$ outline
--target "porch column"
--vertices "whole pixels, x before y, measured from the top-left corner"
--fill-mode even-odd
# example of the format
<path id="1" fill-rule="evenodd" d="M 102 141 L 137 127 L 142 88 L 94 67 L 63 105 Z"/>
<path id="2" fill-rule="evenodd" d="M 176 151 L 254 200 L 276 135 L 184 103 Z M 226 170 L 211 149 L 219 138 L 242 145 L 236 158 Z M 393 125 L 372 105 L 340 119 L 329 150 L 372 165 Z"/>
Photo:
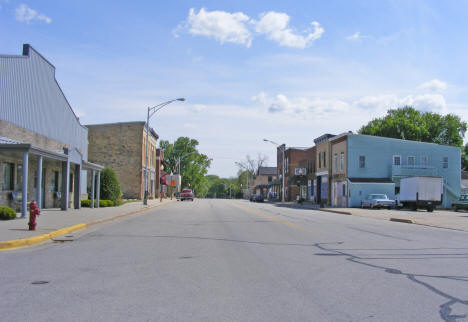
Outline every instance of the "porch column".
<path id="1" fill-rule="evenodd" d="M 95 171 L 93 168 L 91 171 L 91 203 L 90 207 L 93 208 L 94 208 L 95 192 Z"/>
<path id="2" fill-rule="evenodd" d="M 29 153 L 24 151 L 23 155 L 22 180 L 22 211 L 21 218 L 26 218 L 27 216 L 27 208 L 28 190 L 27 192 L 28 186 L 28 159 Z"/>
<path id="3" fill-rule="evenodd" d="M 38 160 L 37 179 L 37 191 L 36 202 L 39 209 L 43 208 L 42 207 L 42 171 L 43 157 L 39 155 Z"/>
<path id="4" fill-rule="evenodd" d="M 75 165 L 74 186 L 74 209 L 81 209 L 81 167 L 80 163 Z"/>
<path id="5" fill-rule="evenodd" d="M 98 171 L 97 174 L 97 197 L 96 195 L 97 203 L 96 201 L 97 205 L 97 208 L 99 208 L 100 194 L 100 171 Z"/>
<path id="6" fill-rule="evenodd" d="M 69 183 L 70 168 L 70 164 L 69 160 L 65 161 L 62 161 L 62 190 L 61 195 L 62 193 L 61 206 L 61 210 L 65 210 L 65 212 L 68 208 L 69 194 L 69 187 L 70 181 Z"/>

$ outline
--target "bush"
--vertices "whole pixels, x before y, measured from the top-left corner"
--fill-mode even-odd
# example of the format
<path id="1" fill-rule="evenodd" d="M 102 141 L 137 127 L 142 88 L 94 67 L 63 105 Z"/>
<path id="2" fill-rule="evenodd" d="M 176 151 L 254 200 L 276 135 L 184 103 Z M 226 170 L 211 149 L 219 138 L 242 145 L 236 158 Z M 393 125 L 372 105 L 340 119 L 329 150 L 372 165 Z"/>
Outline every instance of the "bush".
<path id="1" fill-rule="evenodd" d="M 100 200 L 110 200 L 114 202 L 121 197 L 121 191 L 119 182 L 115 173 L 111 168 L 105 168 L 101 171 L 100 178 L 100 184 L 101 182 L 100 191 Z"/>
<path id="2" fill-rule="evenodd" d="M 5 206 L 0 206 L 0 220 L 8 220 L 15 219 L 16 217 L 16 211 L 13 209 L 9 207 Z"/>
<path id="3" fill-rule="evenodd" d="M 111 200 L 99 200 L 99 206 L 102 207 L 110 207 L 114 206 L 115 203 Z M 91 205 L 91 200 L 81 200 L 81 206 L 84 207 L 90 207 Z M 97 200 L 94 200 L 94 205 L 96 208 L 97 204 Z"/>
<path id="4" fill-rule="evenodd" d="M 81 206 L 84 207 L 90 207 L 91 203 L 91 200 L 81 200 Z"/>

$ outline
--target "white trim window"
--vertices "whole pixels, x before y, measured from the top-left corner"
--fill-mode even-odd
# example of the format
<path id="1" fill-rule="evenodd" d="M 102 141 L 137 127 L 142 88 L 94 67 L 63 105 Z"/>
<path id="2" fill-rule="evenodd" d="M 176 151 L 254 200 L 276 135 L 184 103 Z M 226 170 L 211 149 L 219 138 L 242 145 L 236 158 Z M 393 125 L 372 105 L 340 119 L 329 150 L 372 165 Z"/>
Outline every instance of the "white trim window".
<path id="1" fill-rule="evenodd" d="M 333 159 L 334 163 L 334 170 L 337 171 L 338 171 L 338 156 L 335 152 L 334 157 L 334 161 Z"/>
<path id="2" fill-rule="evenodd" d="M 359 156 L 359 168 L 365 168 L 365 158 L 366 160 L 365 156 Z"/>
<path id="3" fill-rule="evenodd" d="M 415 166 L 415 156 L 408 156 L 407 161 L 408 166 L 413 167 Z"/>
<path id="4" fill-rule="evenodd" d="M 428 164 L 428 156 L 421 156 L 420 161 L 421 166 L 427 166 Z"/>
<path id="5" fill-rule="evenodd" d="M 401 166 L 401 155 L 393 155 L 393 165 L 396 166 Z"/>
<path id="6" fill-rule="evenodd" d="M 340 170 L 343 171 L 344 169 L 344 152 L 341 152 L 340 155 Z"/>
<path id="7" fill-rule="evenodd" d="M 449 168 L 448 167 L 448 157 L 443 157 L 442 163 L 442 167 L 445 169 Z"/>

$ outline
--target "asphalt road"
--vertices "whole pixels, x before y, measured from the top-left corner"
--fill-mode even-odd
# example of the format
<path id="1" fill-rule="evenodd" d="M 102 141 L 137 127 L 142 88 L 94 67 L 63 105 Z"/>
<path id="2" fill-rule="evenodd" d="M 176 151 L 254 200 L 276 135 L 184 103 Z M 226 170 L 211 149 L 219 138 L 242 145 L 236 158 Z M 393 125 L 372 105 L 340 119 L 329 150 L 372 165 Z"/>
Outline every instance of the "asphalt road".
<path id="1" fill-rule="evenodd" d="M 136 216 L 95 227 L 58 242 L 52 242 L 29 248 L 0 252 L 0 321 L 468 321 L 468 233 L 309 210 L 282 208 L 275 205 L 223 200 L 196 200 L 192 202 L 177 202 Z"/>

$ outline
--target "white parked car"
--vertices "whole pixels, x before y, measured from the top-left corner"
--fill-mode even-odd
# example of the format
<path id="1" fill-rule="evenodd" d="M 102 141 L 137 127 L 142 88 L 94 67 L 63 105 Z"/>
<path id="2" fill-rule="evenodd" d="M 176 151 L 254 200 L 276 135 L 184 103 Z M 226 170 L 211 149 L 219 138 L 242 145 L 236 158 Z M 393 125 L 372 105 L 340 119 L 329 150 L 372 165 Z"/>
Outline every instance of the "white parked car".
<path id="1" fill-rule="evenodd" d="M 367 196 L 367 198 L 361 201 L 361 208 L 367 207 L 372 208 L 386 208 L 390 209 L 395 207 L 395 200 L 392 200 L 387 197 L 387 195 L 383 194 L 371 194 Z"/>

